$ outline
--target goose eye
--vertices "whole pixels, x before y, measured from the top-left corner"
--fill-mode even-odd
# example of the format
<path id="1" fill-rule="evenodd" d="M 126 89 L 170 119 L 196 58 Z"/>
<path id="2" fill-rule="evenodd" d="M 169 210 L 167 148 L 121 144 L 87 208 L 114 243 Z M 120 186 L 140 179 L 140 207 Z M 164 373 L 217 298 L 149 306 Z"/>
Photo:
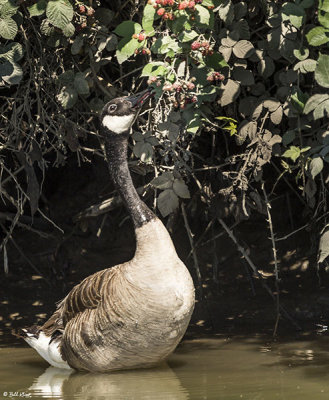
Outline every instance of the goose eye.
<path id="1" fill-rule="evenodd" d="M 109 106 L 109 112 L 112 112 L 116 110 L 117 109 L 117 105 L 115 104 L 113 104 Z"/>

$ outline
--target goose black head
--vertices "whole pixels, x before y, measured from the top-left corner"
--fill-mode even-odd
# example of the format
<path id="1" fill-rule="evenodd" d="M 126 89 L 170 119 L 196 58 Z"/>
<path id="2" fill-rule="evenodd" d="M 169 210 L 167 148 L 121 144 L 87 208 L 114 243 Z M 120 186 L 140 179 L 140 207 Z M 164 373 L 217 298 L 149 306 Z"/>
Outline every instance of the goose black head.
<path id="1" fill-rule="evenodd" d="M 134 96 L 127 96 L 113 99 L 105 105 L 102 111 L 101 116 L 101 123 L 103 130 L 105 134 L 119 135 L 121 134 L 128 133 L 134 121 L 136 115 L 140 109 L 147 99 L 153 95 L 151 88 L 147 90 Z"/>

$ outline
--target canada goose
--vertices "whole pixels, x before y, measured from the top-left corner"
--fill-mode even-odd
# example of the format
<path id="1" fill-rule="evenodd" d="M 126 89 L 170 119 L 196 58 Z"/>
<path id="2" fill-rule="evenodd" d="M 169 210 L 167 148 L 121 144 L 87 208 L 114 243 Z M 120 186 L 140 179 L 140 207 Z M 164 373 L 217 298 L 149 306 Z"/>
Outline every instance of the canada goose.
<path id="1" fill-rule="evenodd" d="M 136 239 L 136 249 L 134 257 L 130 261 L 95 273 L 76 285 L 58 305 L 55 312 L 44 325 L 20 330 L 20 336 L 50 364 L 55 367 L 99 372 L 152 366 L 164 359 L 173 351 L 186 331 L 194 306 L 194 288 L 192 279 L 186 267 L 178 257 L 169 234 L 163 224 L 139 197 L 134 187 L 128 167 L 127 152 L 129 132 L 138 111 L 151 94 L 149 90 L 138 96 L 116 98 L 106 104 L 101 114 L 101 135 L 104 139 L 105 149 L 111 177 L 133 221 Z"/>

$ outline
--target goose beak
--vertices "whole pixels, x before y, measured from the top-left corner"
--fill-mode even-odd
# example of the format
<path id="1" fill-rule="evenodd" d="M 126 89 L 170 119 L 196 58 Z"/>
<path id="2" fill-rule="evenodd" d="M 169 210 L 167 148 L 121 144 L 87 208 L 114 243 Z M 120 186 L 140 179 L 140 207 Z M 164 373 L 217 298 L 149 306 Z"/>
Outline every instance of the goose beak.
<path id="1" fill-rule="evenodd" d="M 149 88 L 141 92 L 134 96 L 130 96 L 126 98 L 132 104 L 132 108 L 140 108 L 146 101 L 146 100 L 154 95 L 153 90 L 153 88 Z"/>

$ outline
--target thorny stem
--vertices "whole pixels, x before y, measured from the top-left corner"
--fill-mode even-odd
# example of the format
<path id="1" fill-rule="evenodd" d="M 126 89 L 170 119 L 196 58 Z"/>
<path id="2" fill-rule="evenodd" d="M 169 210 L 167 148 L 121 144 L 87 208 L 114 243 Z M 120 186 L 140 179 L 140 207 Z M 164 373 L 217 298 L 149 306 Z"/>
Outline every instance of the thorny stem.
<path id="1" fill-rule="evenodd" d="M 262 188 L 265 200 L 266 209 L 267 213 L 267 220 L 269 225 L 271 244 L 272 242 L 272 247 L 275 275 L 275 287 L 276 291 L 275 295 L 276 301 L 276 306 L 277 316 L 273 333 L 273 336 L 276 336 L 277 334 L 278 325 L 280 317 L 280 298 L 279 275 L 279 270 L 277 256 L 277 252 L 275 239 L 272 219 L 271 212 L 271 206 L 268 200 L 267 194 L 265 188 L 264 182 L 262 182 Z"/>

